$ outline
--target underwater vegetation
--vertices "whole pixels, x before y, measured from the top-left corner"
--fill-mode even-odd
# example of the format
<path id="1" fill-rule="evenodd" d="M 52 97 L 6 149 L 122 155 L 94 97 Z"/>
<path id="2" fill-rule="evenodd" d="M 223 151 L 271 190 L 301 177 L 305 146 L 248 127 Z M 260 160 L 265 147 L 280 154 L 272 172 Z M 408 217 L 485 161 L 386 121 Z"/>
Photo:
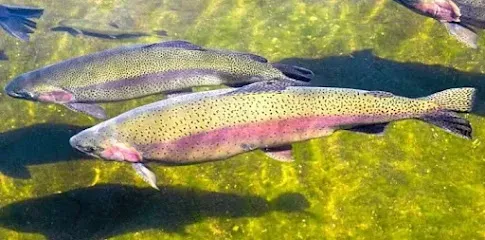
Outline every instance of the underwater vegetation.
<path id="1" fill-rule="evenodd" d="M 270 0 L 266 1 L 214 0 L 163 1 L 137 0 L 41 1 L 26 0 L 21 4 L 43 8 L 44 12 L 28 45 L 8 36 L 1 35 L 0 42 L 10 60 L 0 62 L 1 85 L 5 85 L 16 76 L 63 60 L 129 44 L 158 42 L 157 36 L 118 40 L 71 36 L 48 30 L 63 19 L 98 19 L 102 22 L 122 22 L 140 32 L 164 28 L 173 39 L 184 39 L 201 46 L 260 54 L 269 60 L 308 68 L 315 73 L 312 83 L 316 85 L 387 91 L 405 97 L 422 97 L 448 88 L 473 87 L 478 89 L 476 105 L 471 114 L 460 115 L 470 121 L 474 131 L 472 140 L 458 138 L 420 121 L 412 120 L 393 122 L 381 137 L 342 131 L 331 136 L 298 143 L 293 146 L 295 163 L 283 163 L 270 160 L 261 152 L 252 152 L 223 161 L 198 165 L 171 167 L 153 165 L 161 191 L 155 191 L 134 175 L 128 164 L 91 159 L 72 149 L 67 141 L 70 137 L 99 121 L 56 105 L 22 101 L 0 94 L 1 127 L 0 142 L 0 239 L 248 239 L 339 239 L 344 238 L 395 239 L 484 239 L 485 211 L 484 99 L 485 55 L 482 49 L 469 49 L 450 37 L 436 21 L 407 10 L 392 0 L 354 1 Z M 162 98 L 164 95 L 155 95 L 147 98 L 102 105 L 110 117 Z M 478 47 L 485 42 L 478 29 Z M 5 4 L 20 4 L 17 0 Z"/>

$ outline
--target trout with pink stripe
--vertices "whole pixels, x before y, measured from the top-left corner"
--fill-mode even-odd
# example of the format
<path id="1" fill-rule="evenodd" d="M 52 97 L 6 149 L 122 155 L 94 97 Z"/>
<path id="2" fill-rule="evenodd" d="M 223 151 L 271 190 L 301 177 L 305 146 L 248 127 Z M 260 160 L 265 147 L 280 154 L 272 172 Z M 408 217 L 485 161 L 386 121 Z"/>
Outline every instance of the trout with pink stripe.
<path id="1" fill-rule="evenodd" d="M 292 86 L 288 82 L 268 81 L 251 84 L 236 90 L 230 89 L 217 90 L 169 99 L 134 109 L 86 130 L 72 137 L 69 144 L 87 154 L 104 159 L 131 162 L 141 176 L 155 188 L 156 179 L 154 174 L 143 165 L 148 161 L 172 165 L 192 164 L 223 159 L 246 152 L 258 149 L 265 151 L 272 158 L 282 161 L 292 161 L 291 150 L 292 143 L 329 135 L 335 131 L 341 129 L 370 133 L 382 133 L 386 124 L 395 120 L 416 118 L 438 126 L 447 131 L 466 138 L 471 138 L 472 129 L 468 121 L 453 112 L 466 112 L 471 110 L 475 88 L 460 88 L 446 90 L 427 97 L 413 99 L 394 95 L 386 92 L 357 90 L 353 89 Z"/>

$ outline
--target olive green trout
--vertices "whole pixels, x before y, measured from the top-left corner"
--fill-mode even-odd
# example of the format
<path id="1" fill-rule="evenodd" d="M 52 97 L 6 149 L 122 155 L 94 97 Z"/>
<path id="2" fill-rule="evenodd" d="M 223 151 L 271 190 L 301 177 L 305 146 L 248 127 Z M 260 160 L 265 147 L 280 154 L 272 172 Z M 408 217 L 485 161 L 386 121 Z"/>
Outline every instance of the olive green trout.
<path id="1" fill-rule="evenodd" d="M 155 187 L 155 176 L 143 165 L 147 160 L 170 165 L 192 164 L 223 159 L 249 151 L 260 149 L 276 160 L 292 161 L 291 143 L 327 136 L 340 129 L 369 133 L 382 133 L 386 124 L 392 121 L 404 119 L 418 119 L 438 126 L 447 131 L 466 138 L 471 138 L 471 127 L 468 121 L 455 113 L 470 111 L 476 89 L 470 88 L 449 89 L 427 97 L 413 99 L 394 95 L 388 92 L 356 90 L 352 89 L 296 86 L 280 81 L 268 81 L 251 84 L 236 90 L 226 89 L 199 93 L 190 97 L 183 96 L 161 101 L 134 109 L 79 133 L 70 139 L 70 144 L 75 148 L 90 155 L 104 159 L 130 162 L 144 179 Z"/>
<path id="2" fill-rule="evenodd" d="M 61 104 L 75 111 L 83 112 L 98 118 L 106 118 L 104 110 L 95 103 L 118 101 L 137 98 L 158 93 L 171 93 L 191 90 L 192 87 L 224 84 L 231 86 L 237 86 L 260 81 L 275 79 L 295 82 L 301 80 L 302 84 L 309 81 L 314 74 L 310 71 L 299 67 L 280 64 L 271 64 L 264 58 L 253 54 L 210 49 L 204 48 L 185 41 L 171 41 L 160 43 L 117 48 L 71 59 L 20 75 L 9 83 L 5 88 L 6 93 L 13 97 L 37 101 L 56 103 Z"/>

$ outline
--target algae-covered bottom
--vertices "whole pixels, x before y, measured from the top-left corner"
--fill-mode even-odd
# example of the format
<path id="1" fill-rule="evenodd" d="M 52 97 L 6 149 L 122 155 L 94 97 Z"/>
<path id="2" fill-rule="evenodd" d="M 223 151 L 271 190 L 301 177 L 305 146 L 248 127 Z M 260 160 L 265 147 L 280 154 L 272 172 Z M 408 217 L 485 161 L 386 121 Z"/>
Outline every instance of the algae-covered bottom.
<path id="1" fill-rule="evenodd" d="M 91 19 L 108 22 L 114 21 L 142 31 L 165 29 L 169 35 L 166 39 L 185 39 L 203 46 L 259 53 L 272 61 L 297 64 L 315 71 L 318 85 L 382 90 L 409 97 L 425 96 L 446 88 L 471 86 L 479 89 L 476 111 L 464 115 L 474 127 L 474 139 L 470 141 L 456 137 L 420 121 L 409 120 L 392 123 L 383 136 L 372 136 L 342 131 L 328 137 L 295 144 L 295 163 L 283 163 L 271 160 L 259 152 L 250 153 L 219 162 L 179 167 L 152 166 L 159 179 L 160 192 L 151 189 L 135 175 L 128 164 L 90 159 L 71 149 L 68 138 L 96 121 L 89 117 L 69 111 L 61 106 L 29 102 L 10 98 L 4 94 L 0 96 L 1 127 L 0 142 L 0 239 L 237 239 L 331 239 L 352 238 L 385 239 L 394 238 L 485 239 L 485 136 L 484 101 L 485 57 L 484 50 L 467 49 L 448 35 L 442 27 L 431 19 L 419 16 L 390 0 L 359 1 L 355 0 L 337 1 L 287 0 L 249 1 L 232 0 L 146 1 L 7 1 L 7 3 L 43 7 L 45 12 L 30 43 L 22 43 L 6 35 L 1 35 L 0 42 L 10 60 L 0 62 L 1 86 L 19 74 L 68 58 L 126 44 L 160 41 L 157 36 L 131 40 L 107 40 L 47 31 L 62 19 Z M 143 99 L 104 105 L 111 116 L 164 97 L 154 96 Z M 478 44 L 485 46 L 483 35 Z"/>

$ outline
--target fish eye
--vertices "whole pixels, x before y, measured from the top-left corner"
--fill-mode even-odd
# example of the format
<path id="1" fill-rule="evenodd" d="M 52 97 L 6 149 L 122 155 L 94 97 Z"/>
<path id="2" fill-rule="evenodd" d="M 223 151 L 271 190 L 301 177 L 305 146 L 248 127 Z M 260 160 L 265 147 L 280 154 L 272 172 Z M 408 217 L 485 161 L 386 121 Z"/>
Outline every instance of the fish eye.
<path id="1" fill-rule="evenodd" d="M 91 153 L 95 151 L 96 149 L 94 147 L 90 146 L 86 146 L 82 148 L 84 149 L 83 150 L 86 152 Z"/>

